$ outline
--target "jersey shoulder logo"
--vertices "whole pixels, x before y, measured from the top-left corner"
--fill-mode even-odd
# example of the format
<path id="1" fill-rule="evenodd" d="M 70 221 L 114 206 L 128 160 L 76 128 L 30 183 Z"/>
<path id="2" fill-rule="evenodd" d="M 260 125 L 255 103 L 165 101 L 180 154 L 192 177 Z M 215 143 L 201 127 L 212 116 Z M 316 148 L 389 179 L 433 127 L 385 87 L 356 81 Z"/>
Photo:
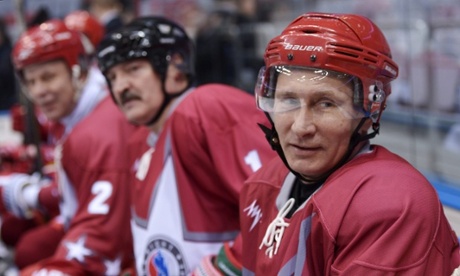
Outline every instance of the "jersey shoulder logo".
<path id="1" fill-rule="evenodd" d="M 260 220 L 262 217 L 262 212 L 260 207 L 257 203 L 257 200 L 254 200 L 251 204 L 244 209 L 243 212 L 247 213 L 247 216 L 253 218 L 253 221 L 249 230 L 249 231 L 253 231 L 252 230 Z"/>

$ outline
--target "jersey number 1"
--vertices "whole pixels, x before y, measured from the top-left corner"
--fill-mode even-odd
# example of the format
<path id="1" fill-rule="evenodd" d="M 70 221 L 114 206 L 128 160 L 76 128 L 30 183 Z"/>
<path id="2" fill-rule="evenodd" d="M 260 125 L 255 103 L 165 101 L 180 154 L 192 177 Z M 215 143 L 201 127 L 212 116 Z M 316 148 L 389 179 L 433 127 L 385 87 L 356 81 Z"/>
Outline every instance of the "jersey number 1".
<path id="1" fill-rule="evenodd" d="M 252 150 L 245 156 L 244 160 L 246 164 L 250 166 L 253 172 L 257 171 L 261 166 L 261 162 L 257 150 Z"/>

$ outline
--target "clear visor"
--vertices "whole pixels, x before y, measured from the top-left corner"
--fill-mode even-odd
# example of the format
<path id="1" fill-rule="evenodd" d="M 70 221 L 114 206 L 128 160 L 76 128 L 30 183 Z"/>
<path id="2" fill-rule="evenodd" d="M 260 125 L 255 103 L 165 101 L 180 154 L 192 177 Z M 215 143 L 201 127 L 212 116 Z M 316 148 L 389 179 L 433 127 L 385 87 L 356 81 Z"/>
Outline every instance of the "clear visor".
<path id="1" fill-rule="evenodd" d="M 268 113 L 272 116 L 278 114 L 283 114 L 302 111 L 315 119 L 320 119 L 324 120 L 333 119 L 357 119 L 369 116 L 362 108 L 361 91 L 361 83 L 356 77 L 341 73 L 322 69 L 288 66 L 275 66 L 267 69 L 264 67 L 260 70 L 257 84 L 255 90 L 256 100 L 258 108 Z"/>

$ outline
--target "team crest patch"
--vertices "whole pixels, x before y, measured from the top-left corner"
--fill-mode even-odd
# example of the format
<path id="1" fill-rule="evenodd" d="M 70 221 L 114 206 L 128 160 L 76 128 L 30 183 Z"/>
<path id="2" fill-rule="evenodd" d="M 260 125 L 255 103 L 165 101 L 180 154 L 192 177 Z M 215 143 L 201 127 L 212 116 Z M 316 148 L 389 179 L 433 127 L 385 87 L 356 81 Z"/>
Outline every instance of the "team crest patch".
<path id="1" fill-rule="evenodd" d="M 167 240 L 163 237 L 156 237 L 151 240 L 147 246 L 146 251 L 144 257 L 143 271 L 143 275 L 148 276 L 179 276 L 186 275 L 186 265 L 183 256 L 178 247 L 171 242 Z"/>

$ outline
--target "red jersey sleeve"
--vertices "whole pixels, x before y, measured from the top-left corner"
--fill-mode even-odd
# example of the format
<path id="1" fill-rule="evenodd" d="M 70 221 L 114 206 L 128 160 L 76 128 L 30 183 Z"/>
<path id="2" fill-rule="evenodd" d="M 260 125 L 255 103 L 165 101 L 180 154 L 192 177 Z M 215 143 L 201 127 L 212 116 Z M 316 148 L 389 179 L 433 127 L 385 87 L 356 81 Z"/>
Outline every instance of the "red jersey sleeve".
<path id="1" fill-rule="evenodd" d="M 239 230 L 238 210 L 239 193 L 244 182 L 248 177 L 277 154 L 270 147 L 257 123 L 268 123 L 264 113 L 258 110 L 255 105 L 254 100 L 249 94 L 231 87 L 220 85 L 205 85 L 198 88 L 179 105 L 171 117 L 169 121 L 177 181 L 180 185 L 179 191 L 183 206 L 192 209 L 200 210 L 205 206 L 209 206 L 208 213 L 197 211 L 184 214 L 186 222 L 191 230 L 200 231 L 201 225 L 223 220 L 212 216 L 228 218 L 226 225 L 222 225 L 221 229 Z"/>

